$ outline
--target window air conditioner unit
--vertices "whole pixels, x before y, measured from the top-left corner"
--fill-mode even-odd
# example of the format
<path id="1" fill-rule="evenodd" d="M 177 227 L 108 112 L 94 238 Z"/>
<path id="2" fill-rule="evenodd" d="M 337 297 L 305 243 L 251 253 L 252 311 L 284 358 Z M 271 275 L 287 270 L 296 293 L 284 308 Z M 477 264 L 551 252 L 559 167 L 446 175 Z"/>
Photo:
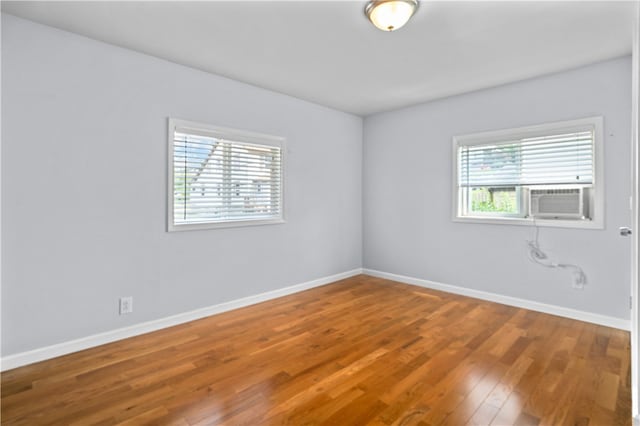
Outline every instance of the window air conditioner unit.
<path id="1" fill-rule="evenodd" d="M 587 193 L 583 187 L 579 187 L 565 188 L 531 188 L 529 192 L 529 214 L 531 217 L 545 219 L 586 219 L 588 212 L 588 200 L 586 199 Z"/>

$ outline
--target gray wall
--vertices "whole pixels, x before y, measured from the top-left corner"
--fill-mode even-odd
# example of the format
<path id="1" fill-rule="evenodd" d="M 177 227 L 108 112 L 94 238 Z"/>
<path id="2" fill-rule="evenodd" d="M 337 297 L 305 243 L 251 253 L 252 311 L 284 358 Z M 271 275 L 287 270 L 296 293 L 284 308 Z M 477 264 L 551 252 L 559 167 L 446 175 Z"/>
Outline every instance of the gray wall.
<path id="1" fill-rule="evenodd" d="M 357 268 L 362 265 L 361 200 L 362 122 L 361 118 L 9 16 L 2 15 L 2 253 L 2 355 L 7 355 L 268 291 Z M 168 116 L 286 137 L 285 202 L 286 223 L 281 225 L 169 233 L 165 232 L 167 124 Z M 118 316 L 117 298 L 128 295 L 134 296 L 134 314 Z"/>
<path id="2" fill-rule="evenodd" d="M 405 109 L 371 116 L 365 119 L 363 196 L 364 228 L 364 267 L 373 269 L 626 319 L 629 315 L 630 240 L 618 237 L 617 226 L 629 225 L 630 162 L 631 61 L 627 57 L 566 72 L 436 101 Z M 605 135 L 605 230 L 588 230 L 540 228 L 540 245 L 558 260 L 583 266 L 588 278 L 588 284 L 583 291 L 572 290 L 569 271 L 550 270 L 527 260 L 525 239 L 532 237 L 532 229 L 526 226 L 454 223 L 451 219 L 452 177 L 452 137 L 456 135 L 586 117 L 604 115 Z"/>
<path id="3" fill-rule="evenodd" d="M 5 15 L 2 23 L 2 356 L 8 355 L 264 292 L 364 266 L 369 268 L 628 319 L 629 240 L 618 237 L 617 226 L 628 224 L 630 109 L 630 58 L 624 58 L 546 77 L 454 97 L 366 118 L 363 135 L 361 118 Z M 453 135 L 592 116 L 605 116 L 606 229 L 602 230 L 541 229 L 541 245 L 560 261 L 581 264 L 590 282 L 582 292 L 571 289 L 569 272 L 545 269 L 527 261 L 524 240 L 533 234 L 529 227 L 451 222 L 451 139 Z M 286 223 L 282 225 L 166 233 L 166 120 L 168 116 L 287 137 L 285 180 Z M 117 314 L 117 298 L 132 294 L 135 312 L 124 317 Z"/>

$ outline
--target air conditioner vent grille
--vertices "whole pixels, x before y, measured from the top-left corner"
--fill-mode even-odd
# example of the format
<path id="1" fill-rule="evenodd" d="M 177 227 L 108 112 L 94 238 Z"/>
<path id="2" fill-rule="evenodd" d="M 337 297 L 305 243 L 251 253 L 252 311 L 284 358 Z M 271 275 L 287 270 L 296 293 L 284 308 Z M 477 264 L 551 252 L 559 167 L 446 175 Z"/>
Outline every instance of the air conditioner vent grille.
<path id="1" fill-rule="evenodd" d="M 585 193 L 583 188 L 577 188 L 533 188 L 530 192 L 530 216 L 534 217 L 554 219 L 584 219 L 587 212 L 587 206 L 585 202 Z"/>
<path id="2" fill-rule="evenodd" d="M 562 189 L 534 189 L 532 190 L 532 194 L 542 194 L 546 195 L 559 194 L 577 194 L 581 193 L 579 188 L 564 188 Z"/>

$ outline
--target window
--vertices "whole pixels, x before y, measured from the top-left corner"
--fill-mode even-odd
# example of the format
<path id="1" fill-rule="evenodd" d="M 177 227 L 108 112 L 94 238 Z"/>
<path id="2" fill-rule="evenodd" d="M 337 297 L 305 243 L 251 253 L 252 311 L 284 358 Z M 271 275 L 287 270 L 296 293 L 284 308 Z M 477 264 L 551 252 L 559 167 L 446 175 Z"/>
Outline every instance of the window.
<path id="1" fill-rule="evenodd" d="M 277 137 L 221 128 L 179 120 L 169 119 L 169 180 L 168 231 L 278 223 L 283 222 L 283 155 L 284 139 Z"/>
<path id="2" fill-rule="evenodd" d="M 506 130 L 453 137 L 454 159 L 454 220 L 461 221 L 525 224 L 535 221 L 541 225 L 573 227 L 601 228 L 603 223 L 602 142 L 602 117 L 584 119 Z"/>

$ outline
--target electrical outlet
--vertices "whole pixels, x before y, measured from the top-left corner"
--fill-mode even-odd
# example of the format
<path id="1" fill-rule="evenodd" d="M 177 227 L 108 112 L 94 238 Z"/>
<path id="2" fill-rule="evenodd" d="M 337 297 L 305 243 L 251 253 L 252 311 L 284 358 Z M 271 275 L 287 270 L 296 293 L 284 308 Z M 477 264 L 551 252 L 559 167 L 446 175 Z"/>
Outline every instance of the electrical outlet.
<path id="1" fill-rule="evenodd" d="M 133 299 L 130 295 L 129 297 L 121 297 L 119 300 L 119 311 L 120 315 L 131 313 L 133 312 Z"/>

